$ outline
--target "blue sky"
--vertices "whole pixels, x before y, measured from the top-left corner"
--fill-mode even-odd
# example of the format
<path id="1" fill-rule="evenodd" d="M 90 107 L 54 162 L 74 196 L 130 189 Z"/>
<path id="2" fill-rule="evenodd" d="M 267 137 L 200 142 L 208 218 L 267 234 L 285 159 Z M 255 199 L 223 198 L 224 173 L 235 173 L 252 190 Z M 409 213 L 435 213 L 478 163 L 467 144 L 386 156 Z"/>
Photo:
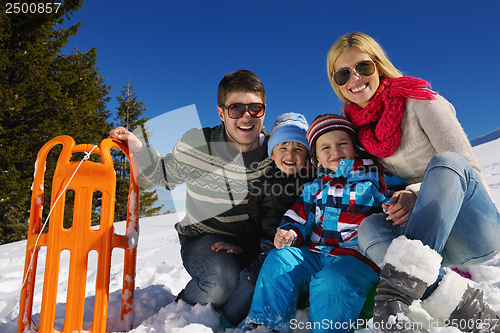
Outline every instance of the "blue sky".
<path id="1" fill-rule="evenodd" d="M 72 51 L 76 45 L 80 51 L 97 47 L 99 71 L 113 87 L 110 95 L 114 100 L 108 104 L 109 111 L 116 111 L 116 97 L 129 77 L 140 101 L 144 101 L 147 110 L 144 116 L 151 119 L 170 111 L 194 104 L 199 115 L 201 126 L 214 126 L 220 123 L 216 110 L 216 94 L 218 83 L 226 73 L 239 69 L 249 69 L 258 75 L 264 84 L 267 95 L 267 112 L 264 124 L 269 131 L 276 117 L 284 112 L 299 112 L 304 114 L 309 122 L 319 113 L 339 113 L 341 103 L 331 87 L 326 72 L 326 55 L 331 45 L 338 37 L 353 31 L 361 31 L 374 37 L 387 52 L 391 61 L 406 75 L 423 78 L 431 83 L 432 87 L 455 106 L 458 118 L 469 138 L 473 139 L 500 127 L 500 111 L 496 101 L 498 97 L 498 59 L 500 48 L 500 1 L 333 1 L 269 1 L 172 1 L 119 1 L 103 0 L 86 2 L 84 7 L 73 16 L 71 23 L 82 22 L 78 35 L 70 41 L 64 53 Z M 174 143 L 180 131 L 196 126 L 198 122 L 189 117 L 182 117 L 171 134 Z M 166 142 L 164 147 L 156 147 L 166 154 L 172 147 L 173 143 Z"/>

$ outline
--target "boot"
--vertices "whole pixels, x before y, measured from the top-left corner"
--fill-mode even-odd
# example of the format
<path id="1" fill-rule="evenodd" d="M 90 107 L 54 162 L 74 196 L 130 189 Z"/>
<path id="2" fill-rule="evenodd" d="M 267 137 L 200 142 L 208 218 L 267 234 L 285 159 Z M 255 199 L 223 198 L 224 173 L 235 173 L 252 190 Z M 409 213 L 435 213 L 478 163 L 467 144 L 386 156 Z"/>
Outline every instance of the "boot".
<path id="1" fill-rule="evenodd" d="M 455 327 L 463 332 L 484 333 L 500 333 L 500 317 L 483 301 L 483 291 L 469 286 L 468 281 L 451 270 L 447 270 L 446 274 L 436 289 L 427 299 L 422 302 L 422 307 L 434 318 L 443 320 L 449 326 Z"/>
<path id="2" fill-rule="evenodd" d="M 420 299 L 427 288 L 437 279 L 442 258 L 438 253 L 416 240 L 409 240 L 404 236 L 400 236 L 391 243 L 384 259 L 384 264 L 374 301 L 373 315 L 373 325 L 376 330 L 386 333 L 396 333 L 400 332 L 411 333 L 429 333 L 423 327 L 423 323 L 417 323 L 409 316 L 408 309 L 414 300 Z"/>
<path id="3" fill-rule="evenodd" d="M 399 272 L 395 267 L 390 264 L 385 264 L 381 274 L 374 302 L 373 314 L 374 328 L 383 332 L 428 332 L 420 326 L 408 315 L 408 310 L 413 301 L 420 298 L 426 290 L 427 286 L 424 282 L 403 272 Z"/>

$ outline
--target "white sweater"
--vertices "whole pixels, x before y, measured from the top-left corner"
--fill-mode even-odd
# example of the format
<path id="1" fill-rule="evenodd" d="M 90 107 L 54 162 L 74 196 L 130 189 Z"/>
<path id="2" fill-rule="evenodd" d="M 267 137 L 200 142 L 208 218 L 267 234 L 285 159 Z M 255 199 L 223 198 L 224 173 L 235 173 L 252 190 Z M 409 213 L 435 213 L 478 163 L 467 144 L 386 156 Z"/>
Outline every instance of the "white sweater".
<path id="1" fill-rule="evenodd" d="M 489 187 L 484 180 L 481 169 L 469 141 L 456 116 L 456 112 L 452 104 L 438 94 L 435 101 L 425 101 L 410 99 L 406 99 L 406 106 L 401 123 L 401 139 L 399 147 L 393 155 L 379 160 L 386 170 L 400 177 L 411 185 L 406 188 L 417 194 L 424 176 L 424 172 L 432 157 L 439 153 L 447 151 L 457 153 L 466 158 L 477 172 L 489 193 Z"/>

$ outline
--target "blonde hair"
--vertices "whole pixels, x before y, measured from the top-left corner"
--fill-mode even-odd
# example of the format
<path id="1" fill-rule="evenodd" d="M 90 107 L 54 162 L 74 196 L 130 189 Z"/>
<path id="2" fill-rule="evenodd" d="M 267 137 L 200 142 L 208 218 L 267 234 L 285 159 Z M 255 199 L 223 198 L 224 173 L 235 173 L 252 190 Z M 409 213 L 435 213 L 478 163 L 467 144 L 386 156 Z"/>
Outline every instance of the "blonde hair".
<path id="1" fill-rule="evenodd" d="M 350 101 L 344 97 L 340 90 L 338 85 L 333 80 L 334 66 L 337 59 L 343 51 L 353 48 L 357 48 L 369 55 L 376 65 L 380 76 L 383 77 L 387 77 L 391 79 L 403 76 L 403 74 L 391 63 L 382 47 L 371 37 L 361 32 L 353 32 L 340 37 L 331 47 L 327 56 L 327 69 L 330 82 L 335 92 L 339 98 L 345 102 L 344 105 Z"/>

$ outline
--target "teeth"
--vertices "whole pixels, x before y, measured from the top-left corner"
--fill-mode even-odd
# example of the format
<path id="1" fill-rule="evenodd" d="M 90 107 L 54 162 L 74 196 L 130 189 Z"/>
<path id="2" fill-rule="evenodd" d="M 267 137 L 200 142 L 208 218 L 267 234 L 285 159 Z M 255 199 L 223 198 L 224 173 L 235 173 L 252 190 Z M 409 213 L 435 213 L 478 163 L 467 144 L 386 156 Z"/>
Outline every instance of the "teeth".
<path id="1" fill-rule="evenodd" d="M 253 126 L 237 126 L 240 128 L 246 130 L 253 128 Z"/>
<path id="2" fill-rule="evenodd" d="M 297 163 L 293 162 L 285 162 L 287 161 L 283 162 L 285 164 L 290 165 L 294 165 Z"/>
<path id="3" fill-rule="evenodd" d="M 361 86 L 356 88 L 352 89 L 352 93 L 353 92 L 355 93 L 360 91 L 366 88 L 367 86 L 367 84 L 365 84 Z"/>

